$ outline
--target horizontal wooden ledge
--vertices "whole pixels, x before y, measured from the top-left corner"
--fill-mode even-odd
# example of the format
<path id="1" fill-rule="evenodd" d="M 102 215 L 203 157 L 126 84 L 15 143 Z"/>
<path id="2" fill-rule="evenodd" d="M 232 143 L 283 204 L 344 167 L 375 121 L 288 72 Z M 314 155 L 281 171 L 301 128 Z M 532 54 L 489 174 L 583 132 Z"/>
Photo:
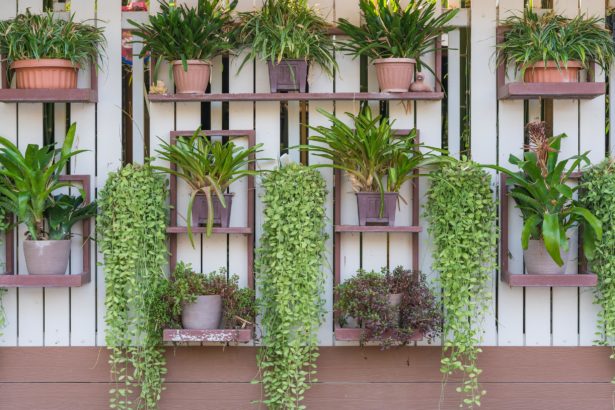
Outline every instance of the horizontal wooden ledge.
<path id="1" fill-rule="evenodd" d="M 245 343 L 253 340 L 253 331 L 252 327 L 247 329 L 205 329 L 201 330 L 187 329 L 165 329 L 163 332 L 163 341 L 168 342 L 219 342 L 223 343 L 230 342 L 236 342 Z"/>
<path id="2" fill-rule="evenodd" d="M 24 275 L 4 274 L 0 275 L 0 288 L 36 288 L 40 287 L 49 288 L 56 288 L 79 287 L 83 286 L 91 281 L 91 275 L 88 271 L 83 273 L 72 275 L 36 275 L 22 274 Z"/>
<path id="3" fill-rule="evenodd" d="M 384 100 L 388 101 L 395 100 L 441 100 L 445 97 L 443 92 L 416 92 L 394 93 L 359 93 L 343 92 L 341 93 L 257 93 L 217 94 L 170 94 L 166 95 L 156 94 L 149 94 L 148 97 L 151 102 L 208 102 L 241 101 L 353 101 Z"/>
<path id="4" fill-rule="evenodd" d="M 597 284 L 597 274 L 587 273 L 585 274 L 529 274 L 509 274 L 508 278 L 504 277 L 504 282 L 508 283 L 511 287 L 595 287 Z"/>
<path id="5" fill-rule="evenodd" d="M 50 103 L 54 102 L 61 103 L 96 103 L 98 100 L 98 94 L 96 90 L 88 89 L 18 89 L 8 88 L 6 89 L 0 89 L 0 102 L 11 103 Z"/>
<path id="6" fill-rule="evenodd" d="M 338 341 L 348 341 L 346 342 L 360 341 L 362 333 L 364 330 L 360 328 L 345 328 L 336 326 L 334 330 L 335 340 Z M 410 340 L 414 341 L 418 341 L 422 340 L 424 336 L 422 332 L 416 331 L 412 336 Z M 367 341 L 369 341 L 369 337 L 367 337 Z M 386 337 L 386 331 L 385 334 Z"/>
<path id="7" fill-rule="evenodd" d="M 247 235 L 252 234 L 253 230 L 249 227 L 215 227 L 211 229 L 213 234 L 230 234 Z M 167 233 L 172 234 L 183 234 L 188 233 L 188 228 L 181 226 L 168 226 L 167 229 Z M 192 227 L 191 230 L 193 234 L 203 234 L 207 232 L 207 227 Z"/>
<path id="8" fill-rule="evenodd" d="M 423 228 L 420 226 L 389 226 L 369 225 L 365 226 L 351 225 L 334 225 L 335 232 L 363 232 L 367 233 L 371 232 L 376 233 L 382 233 L 387 232 L 396 233 L 418 233 L 423 231 Z"/>
<path id="9" fill-rule="evenodd" d="M 606 93 L 606 83 L 602 82 L 555 83 L 534 83 L 512 82 L 501 86 L 499 90 L 499 99 L 503 100 L 524 99 L 537 99 L 541 98 L 548 99 L 593 99 Z"/>

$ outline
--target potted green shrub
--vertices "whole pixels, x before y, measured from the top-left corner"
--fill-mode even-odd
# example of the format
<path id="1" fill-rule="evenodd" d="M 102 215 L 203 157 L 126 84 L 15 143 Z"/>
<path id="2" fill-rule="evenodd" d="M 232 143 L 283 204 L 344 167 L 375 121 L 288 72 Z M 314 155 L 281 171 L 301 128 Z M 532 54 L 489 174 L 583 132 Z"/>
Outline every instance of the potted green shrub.
<path id="1" fill-rule="evenodd" d="M 240 27 L 239 36 L 241 44 L 250 50 L 239 69 L 242 69 L 246 62 L 256 57 L 260 58 L 268 63 L 271 92 L 292 91 L 305 92 L 307 85 L 308 67 L 310 63 L 315 63 L 321 66 L 325 73 L 331 76 L 336 65 L 333 55 L 333 41 L 328 32 L 329 25 L 320 15 L 317 9 L 309 5 L 307 0 L 263 0 L 262 8 L 251 12 L 240 13 Z"/>
<path id="2" fill-rule="evenodd" d="M 365 56 L 372 60 L 375 65 L 381 92 L 408 92 L 413 80 L 415 64 L 419 71 L 424 66 L 433 72 L 431 68 L 424 63 L 423 56 L 427 53 L 436 49 L 435 40 L 452 29 L 448 24 L 457 13 L 458 9 L 446 10 L 439 14 L 435 2 L 428 0 L 411 0 L 406 7 L 401 6 L 399 0 L 360 0 L 362 24 L 357 26 L 345 19 L 339 19 L 338 27 L 351 39 L 341 44 L 341 49 L 356 56 Z"/>
<path id="3" fill-rule="evenodd" d="M 83 191 L 80 197 L 73 197 L 65 195 L 52 195 L 59 189 L 72 186 L 70 182 L 63 182 L 58 179 L 71 158 L 84 150 L 71 151 L 77 125 L 73 124 L 70 128 L 63 145 L 61 149 L 57 149 L 52 145 L 41 147 L 32 143 L 27 147 L 25 155 L 12 143 L 0 136 L 0 173 L 4 178 L 4 184 L 0 185 L 0 205 L 16 218 L 16 223 L 26 225 L 26 240 L 22 243 L 27 267 L 30 274 L 65 274 L 69 259 L 71 228 L 76 222 L 94 216 L 96 212 L 96 204 L 84 204 Z"/>
<path id="4" fill-rule="evenodd" d="M 390 121 L 380 116 L 372 117 L 371 109 L 366 105 L 358 115 L 347 113 L 354 126 L 349 126 L 337 117 L 322 110 L 318 111 L 331 121 L 331 126 L 310 127 L 319 135 L 310 136 L 311 144 L 301 147 L 330 161 L 316 166 L 321 167 L 333 167 L 346 173 L 351 183 L 357 197 L 359 225 L 395 225 L 396 205 L 400 199 L 399 192 L 403 184 L 418 175 L 413 172 L 421 167 L 436 165 L 446 158 L 435 154 L 442 151 L 416 143 L 416 130 L 412 130 L 406 135 L 396 135 L 393 127 L 394 121 Z M 428 152 L 422 152 L 421 148 L 430 148 Z"/>
<path id="5" fill-rule="evenodd" d="M 73 14 L 66 20 L 54 18 L 53 13 L 49 12 L 41 15 L 33 14 L 28 9 L 25 13 L 17 15 L 14 19 L 0 21 L 0 53 L 7 61 L 10 69 L 15 71 L 16 87 L 27 89 L 66 89 L 77 88 L 78 69 L 85 67 L 92 63 L 97 63 L 100 55 L 104 50 L 105 40 L 102 28 L 75 22 Z"/>
<path id="6" fill-rule="evenodd" d="M 580 186 L 568 186 L 566 182 L 579 165 L 590 163 L 586 153 L 563 160 L 558 160 L 561 143 L 564 134 L 549 138 L 545 122 L 535 121 L 527 125 L 530 144 L 522 159 L 511 154 L 509 160 L 511 164 L 519 167 L 519 171 L 515 172 L 499 166 L 490 166 L 508 175 L 507 182 L 511 187 L 510 195 L 515 201 L 522 213 L 524 222 L 521 239 L 527 272 L 531 274 L 561 274 L 565 272 L 569 257 L 570 245 L 569 231 L 575 226 L 582 228 L 584 253 L 589 257 L 593 255 L 596 241 L 602 239 L 602 223 L 588 210 L 582 206 L 574 196 Z"/>
<path id="7" fill-rule="evenodd" d="M 191 188 L 191 194 L 188 205 L 187 216 L 187 223 L 190 240 L 193 241 L 191 226 L 206 226 L 208 237 L 212 232 L 213 226 L 229 227 L 233 193 L 226 193 L 229 186 L 234 182 L 248 175 L 256 175 L 257 171 L 249 169 L 249 165 L 256 162 L 255 155 L 261 151 L 262 144 L 246 148 L 236 145 L 230 140 L 226 142 L 216 141 L 201 134 L 200 128 L 190 138 L 179 138 L 172 145 L 163 140 L 157 152 L 162 159 L 176 165 L 176 169 L 165 167 L 155 167 L 155 169 L 172 174 L 184 180 Z"/>
<path id="8" fill-rule="evenodd" d="M 415 275 L 414 272 L 398 267 L 391 272 L 385 268 L 378 272 L 359 271 L 355 276 L 336 287 L 338 297 L 335 306 L 340 326 L 347 327 L 352 320 L 362 329 L 360 341 L 362 345 L 367 341 L 377 341 L 385 348 L 395 343 L 404 345 L 411 341 L 417 333 L 423 334 L 426 339 L 431 340 L 440 333 L 442 319 L 439 308 L 433 293 L 427 285 L 424 275 Z"/>
<path id="9" fill-rule="evenodd" d="M 170 303 L 171 317 L 185 329 L 232 329 L 255 323 L 256 309 L 255 292 L 249 288 L 240 289 L 238 285 L 239 276 L 235 275 L 228 277 L 225 269 L 207 274 L 195 273 L 190 265 L 179 263 L 171 278 L 168 292 L 166 296 Z"/>
<path id="10" fill-rule="evenodd" d="M 502 23 L 509 28 L 505 33 L 503 42 L 497 46 L 498 64 L 512 65 L 519 71 L 525 82 L 578 82 L 581 69 L 591 70 L 593 62 L 606 72 L 610 69 L 615 57 L 615 46 L 611 35 L 599 18 L 580 15 L 570 19 L 551 12 L 539 14 L 528 8 L 520 15 L 513 15 Z"/>
<path id="11" fill-rule="evenodd" d="M 233 20 L 232 13 L 236 6 L 237 0 L 230 2 L 223 0 L 199 0 L 197 8 L 185 5 L 175 6 L 175 2 L 160 1 L 160 10 L 158 14 L 149 16 L 149 21 L 143 24 L 130 20 L 131 24 L 136 28 L 131 32 L 144 44 L 141 53 L 142 58 L 149 54 L 157 58 L 155 72 L 158 71 L 160 63 L 165 60 L 171 64 L 177 93 L 182 94 L 204 94 L 210 81 L 211 61 L 214 57 L 230 52 L 234 48 L 233 37 Z"/>

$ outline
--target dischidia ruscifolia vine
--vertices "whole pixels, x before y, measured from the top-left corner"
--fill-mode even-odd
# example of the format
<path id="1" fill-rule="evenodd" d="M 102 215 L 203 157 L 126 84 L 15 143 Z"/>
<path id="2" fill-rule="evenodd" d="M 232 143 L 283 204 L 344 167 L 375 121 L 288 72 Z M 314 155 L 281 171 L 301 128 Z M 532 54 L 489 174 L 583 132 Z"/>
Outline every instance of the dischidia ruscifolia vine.
<path id="1" fill-rule="evenodd" d="M 261 325 L 263 332 L 262 345 L 257 358 L 260 371 L 260 378 L 265 394 L 264 404 L 270 409 L 302 409 L 301 401 L 311 382 L 315 382 L 316 367 L 315 362 L 318 355 L 318 342 L 316 333 L 322 321 L 324 312 L 324 277 L 322 266 L 327 236 L 324 232 L 326 187 L 325 182 L 317 170 L 297 164 L 290 164 L 268 174 L 263 178 L 262 185 L 265 191 L 263 196 L 264 210 L 263 234 L 256 262 L 256 279 L 260 292 Z"/>
<path id="2" fill-rule="evenodd" d="M 167 195 L 166 183 L 163 177 L 153 173 L 149 165 L 141 166 L 127 165 L 116 173 L 110 174 L 107 183 L 99 195 L 99 214 L 98 219 L 99 245 L 104 257 L 106 297 L 106 343 L 111 351 L 109 359 L 113 381 L 110 393 L 110 407 L 114 409 L 155 409 L 162 391 L 166 365 L 162 348 L 162 331 L 157 307 L 160 303 L 160 289 L 164 287 L 166 280 L 164 270 L 167 253 L 166 243 Z"/>
<path id="3" fill-rule="evenodd" d="M 482 320 L 489 306 L 491 295 L 487 286 L 496 260 L 496 208 L 490 184 L 490 175 L 474 163 L 467 161 L 456 161 L 431 174 L 431 186 L 427 194 L 428 199 L 426 213 L 429 224 L 429 231 L 433 238 L 433 269 L 439 273 L 444 313 L 443 336 L 443 356 L 440 362 L 445 384 L 449 376 L 460 372 L 463 381 L 456 391 L 463 394 L 462 406 L 469 408 L 480 405 L 481 397 L 486 393 L 480 389 L 479 378 L 481 371 L 476 364 L 482 338 Z"/>

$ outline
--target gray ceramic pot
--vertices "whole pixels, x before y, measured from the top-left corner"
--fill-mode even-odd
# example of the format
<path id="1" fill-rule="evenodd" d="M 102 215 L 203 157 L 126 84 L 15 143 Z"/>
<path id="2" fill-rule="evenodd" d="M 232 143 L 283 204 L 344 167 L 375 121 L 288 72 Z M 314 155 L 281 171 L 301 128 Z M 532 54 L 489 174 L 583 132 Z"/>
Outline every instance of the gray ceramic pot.
<path id="1" fill-rule="evenodd" d="M 556 264 L 548 253 L 543 240 L 529 240 L 528 250 L 524 250 L 524 258 L 527 274 L 564 274 L 570 257 L 570 251 L 565 253 L 562 249 L 561 257 L 565 264 L 561 267 Z"/>
<path id="2" fill-rule="evenodd" d="M 356 192 L 358 210 L 359 226 L 372 225 L 376 225 L 395 226 L 396 207 L 399 195 L 397 192 L 388 192 L 384 193 L 384 208 L 382 216 L 380 218 L 381 196 L 380 192 Z"/>
<path id="3" fill-rule="evenodd" d="M 43 240 L 39 241 L 29 240 L 24 240 L 23 246 L 27 269 L 30 275 L 62 275 L 66 273 L 68 266 L 71 244 L 71 240 Z"/>
<path id="4" fill-rule="evenodd" d="M 219 329 L 222 313 L 222 299 L 220 295 L 208 295 L 206 296 L 198 296 L 196 302 L 184 305 L 182 313 L 182 324 L 185 329 Z"/>

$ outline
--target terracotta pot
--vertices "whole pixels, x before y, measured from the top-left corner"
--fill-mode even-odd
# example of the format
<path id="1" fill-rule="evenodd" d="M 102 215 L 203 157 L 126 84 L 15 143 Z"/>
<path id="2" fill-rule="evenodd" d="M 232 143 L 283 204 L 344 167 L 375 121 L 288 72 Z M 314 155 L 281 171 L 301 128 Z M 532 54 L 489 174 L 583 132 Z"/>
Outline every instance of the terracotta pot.
<path id="1" fill-rule="evenodd" d="M 283 59 L 279 64 L 271 62 L 268 62 L 271 93 L 294 91 L 307 92 L 308 61 L 299 59 L 295 60 L 288 59 Z"/>
<path id="2" fill-rule="evenodd" d="M 67 271 L 69 260 L 71 245 L 71 240 L 42 240 L 40 241 L 28 240 L 23 241 L 23 247 L 27 270 L 32 275 L 64 275 Z"/>
<path id="3" fill-rule="evenodd" d="M 222 297 L 219 295 L 206 295 L 202 296 L 198 296 L 194 303 L 184 304 L 182 312 L 182 324 L 185 329 L 217 329 L 219 328 L 222 315 Z"/>
<path id="4" fill-rule="evenodd" d="M 363 226 L 368 225 L 377 225 L 394 226 L 395 224 L 396 207 L 399 194 L 395 192 L 390 192 L 384 193 L 384 208 L 382 216 L 380 216 L 381 200 L 381 194 L 378 192 L 361 192 L 356 193 L 358 210 L 359 225 Z"/>
<path id="5" fill-rule="evenodd" d="M 415 65 L 416 60 L 407 58 L 387 58 L 385 59 L 378 59 L 374 60 L 374 63 L 381 92 L 408 92 L 413 81 Z"/>
<path id="6" fill-rule="evenodd" d="M 173 62 L 173 71 L 176 90 L 176 94 L 204 94 L 210 81 L 211 63 L 206 61 L 194 60 L 187 60 L 187 71 L 184 70 L 181 60 L 177 60 Z"/>
<path id="7" fill-rule="evenodd" d="M 229 227 L 233 197 L 234 193 L 225 193 L 224 195 L 226 207 L 224 207 L 215 193 L 212 197 L 212 202 L 214 214 L 213 222 L 213 226 L 220 227 Z M 197 194 L 194 200 L 192 211 L 192 222 L 193 226 L 206 226 L 209 212 L 206 198 L 204 194 Z"/>
<path id="8" fill-rule="evenodd" d="M 543 240 L 529 240 L 528 250 L 524 250 L 524 258 L 527 274 L 564 274 L 570 257 L 570 252 L 564 252 L 563 249 L 561 255 L 564 265 L 560 267 L 553 260 L 547 251 Z"/>
<path id="9" fill-rule="evenodd" d="M 531 67 L 527 68 L 524 75 L 524 81 L 527 83 L 565 83 L 578 82 L 579 73 L 582 68 L 581 62 L 575 61 L 569 61 L 566 67 L 563 63 L 558 69 L 557 63 L 554 61 L 548 61 L 547 63 L 541 62 L 535 64 Z"/>
<path id="10" fill-rule="evenodd" d="M 11 64 L 11 69 L 15 71 L 16 87 L 19 89 L 72 89 L 77 88 L 77 75 L 78 69 L 74 66 L 70 60 L 58 59 L 30 59 L 16 61 Z"/>

